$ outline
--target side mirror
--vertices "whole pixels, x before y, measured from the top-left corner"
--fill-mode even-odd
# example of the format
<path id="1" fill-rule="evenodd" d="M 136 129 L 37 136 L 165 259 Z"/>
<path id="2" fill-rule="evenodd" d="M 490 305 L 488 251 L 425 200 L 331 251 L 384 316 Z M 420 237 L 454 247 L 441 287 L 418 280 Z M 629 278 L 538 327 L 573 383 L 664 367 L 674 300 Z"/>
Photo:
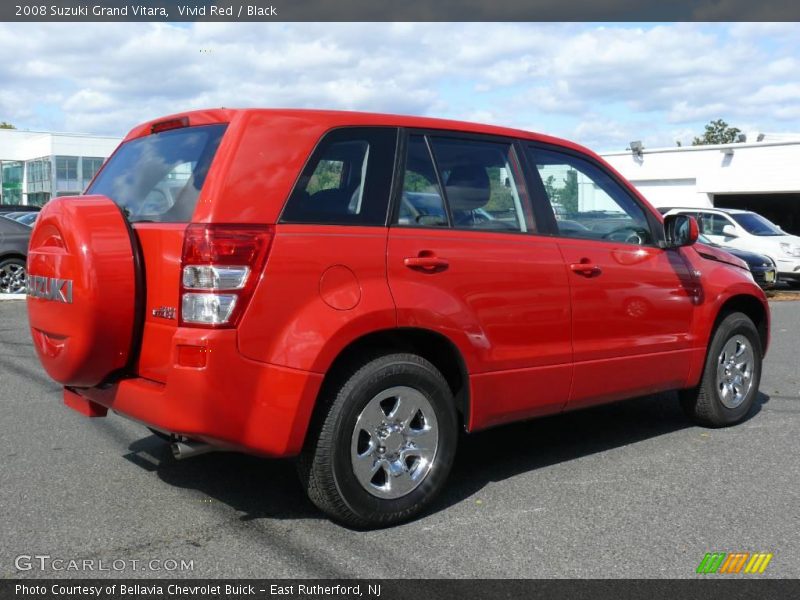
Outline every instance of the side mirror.
<path id="1" fill-rule="evenodd" d="M 697 241 L 699 234 L 699 228 L 697 222 L 694 217 L 683 214 L 676 214 L 665 217 L 664 222 L 664 226 L 666 242 L 666 247 L 671 248 L 675 248 L 692 245 Z"/>
<path id="2" fill-rule="evenodd" d="M 730 237 L 734 238 L 739 236 L 738 235 L 734 226 L 729 224 L 724 226 L 722 232 L 725 237 Z"/>

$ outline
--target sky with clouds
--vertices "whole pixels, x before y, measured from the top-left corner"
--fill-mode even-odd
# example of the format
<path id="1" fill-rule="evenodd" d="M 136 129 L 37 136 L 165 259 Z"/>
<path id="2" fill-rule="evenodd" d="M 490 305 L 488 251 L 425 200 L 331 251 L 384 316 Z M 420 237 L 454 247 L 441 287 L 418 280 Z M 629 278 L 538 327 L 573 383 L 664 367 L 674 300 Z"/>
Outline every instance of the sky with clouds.
<path id="1" fill-rule="evenodd" d="M 190 24 L 128 23 L 0 24 L 0 118 L 24 129 L 122 135 L 137 122 L 186 109 L 221 106 L 295 107 L 349 109 L 445 117 L 507 125 L 569 138 L 598 150 L 624 150 L 630 140 L 642 140 L 646 147 L 673 146 L 678 139 L 687 145 L 710 119 L 722 118 L 745 131 L 800 133 L 800 23 L 666 24 L 414 23 L 198 23 Z"/>

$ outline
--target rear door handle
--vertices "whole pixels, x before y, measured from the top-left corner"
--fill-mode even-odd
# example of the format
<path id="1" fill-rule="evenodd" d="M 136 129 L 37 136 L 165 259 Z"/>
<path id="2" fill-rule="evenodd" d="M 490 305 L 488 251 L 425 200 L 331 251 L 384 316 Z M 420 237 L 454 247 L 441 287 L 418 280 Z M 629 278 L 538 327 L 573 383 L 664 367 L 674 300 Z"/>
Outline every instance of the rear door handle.
<path id="1" fill-rule="evenodd" d="M 580 262 L 571 264 L 570 269 L 577 274 L 584 276 L 588 278 L 599 276 L 602 272 L 600 267 L 588 261 L 588 259 L 585 259 Z"/>
<path id="2" fill-rule="evenodd" d="M 404 265 L 411 269 L 431 273 L 443 271 L 449 267 L 449 263 L 446 259 L 438 257 L 434 255 L 428 255 L 424 253 L 420 253 L 420 255 L 416 257 L 408 257 L 404 258 Z"/>

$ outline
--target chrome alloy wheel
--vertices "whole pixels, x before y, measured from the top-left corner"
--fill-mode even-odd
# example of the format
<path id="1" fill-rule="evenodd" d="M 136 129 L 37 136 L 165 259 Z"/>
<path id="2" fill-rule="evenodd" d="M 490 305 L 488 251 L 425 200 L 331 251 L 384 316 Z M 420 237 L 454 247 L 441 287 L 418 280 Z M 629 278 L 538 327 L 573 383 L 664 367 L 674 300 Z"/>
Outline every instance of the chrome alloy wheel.
<path id="1" fill-rule="evenodd" d="M 25 266 L 14 262 L 8 262 L 0 267 L 0 293 L 17 294 L 25 293 L 26 289 L 26 273 Z"/>
<path id="2" fill-rule="evenodd" d="M 755 361 L 752 347 L 748 339 L 741 335 L 735 335 L 726 342 L 718 358 L 717 365 L 717 384 L 720 400 L 726 408 L 735 409 L 742 403 L 753 385 L 753 372 Z"/>
<path id="3" fill-rule="evenodd" d="M 419 486 L 429 473 L 436 457 L 439 439 L 438 423 L 432 406 L 426 397 L 416 389 L 405 386 L 398 386 L 384 390 L 371 399 L 358 416 L 351 440 L 351 459 L 353 471 L 360 485 L 371 494 L 382 499 L 397 499 L 409 493 Z"/>

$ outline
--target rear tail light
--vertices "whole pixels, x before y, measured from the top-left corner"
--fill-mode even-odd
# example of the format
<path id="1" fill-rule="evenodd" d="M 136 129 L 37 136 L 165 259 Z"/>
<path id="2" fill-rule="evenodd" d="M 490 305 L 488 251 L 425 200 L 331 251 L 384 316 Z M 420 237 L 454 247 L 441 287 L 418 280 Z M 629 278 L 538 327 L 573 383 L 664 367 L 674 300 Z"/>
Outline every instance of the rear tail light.
<path id="1" fill-rule="evenodd" d="M 249 273 L 249 266 L 195 266 L 189 265 L 184 267 L 182 277 L 184 287 L 191 289 L 203 289 L 226 290 L 239 289 L 243 288 L 247 281 Z"/>
<path id="2" fill-rule="evenodd" d="M 229 322 L 236 306 L 237 298 L 236 294 L 192 293 L 183 293 L 181 307 L 184 324 L 223 325 Z"/>
<path id="3" fill-rule="evenodd" d="M 236 326 L 252 295 L 267 258 L 274 233 L 272 226 L 209 224 L 190 224 L 185 233 L 182 259 L 180 324 L 184 326 L 221 328 Z"/>

